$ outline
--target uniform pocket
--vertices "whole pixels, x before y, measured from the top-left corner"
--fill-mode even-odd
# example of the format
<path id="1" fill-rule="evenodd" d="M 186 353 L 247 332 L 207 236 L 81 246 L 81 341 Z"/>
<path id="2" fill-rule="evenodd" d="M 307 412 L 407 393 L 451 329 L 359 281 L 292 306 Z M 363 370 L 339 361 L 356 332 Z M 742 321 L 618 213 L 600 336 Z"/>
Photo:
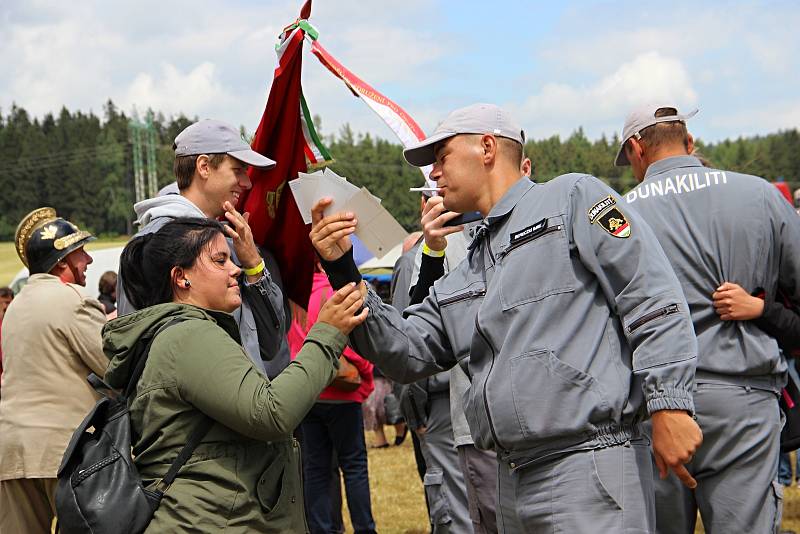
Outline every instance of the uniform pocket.
<path id="1" fill-rule="evenodd" d="M 443 487 L 443 470 L 440 468 L 429 468 L 425 474 L 424 479 L 424 487 L 430 511 L 431 521 L 434 525 L 440 525 L 449 524 L 451 520 L 449 502 Z"/>
<path id="2" fill-rule="evenodd" d="M 621 499 L 624 490 L 622 477 L 623 477 L 622 455 L 624 451 L 622 446 L 617 446 L 604 449 L 599 449 L 590 451 L 592 460 L 592 478 L 595 484 L 601 502 L 606 502 L 615 509 L 622 510 Z"/>
<path id="3" fill-rule="evenodd" d="M 514 410 L 519 428 L 524 438 L 541 440 L 550 436 L 562 436 L 581 433 L 592 434 L 596 429 L 592 423 L 605 423 L 611 419 L 611 409 L 597 381 L 589 375 L 560 360 L 549 350 L 544 349 L 528 352 L 511 359 L 508 367 Z"/>
<path id="4" fill-rule="evenodd" d="M 552 295 L 574 291 L 576 279 L 571 267 L 569 256 L 569 245 L 563 225 L 562 218 L 558 216 L 549 218 L 545 229 L 524 239 L 510 243 L 500 255 L 499 267 L 500 285 L 500 298 L 502 309 L 506 311 L 521 305 L 541 300 Z"/>

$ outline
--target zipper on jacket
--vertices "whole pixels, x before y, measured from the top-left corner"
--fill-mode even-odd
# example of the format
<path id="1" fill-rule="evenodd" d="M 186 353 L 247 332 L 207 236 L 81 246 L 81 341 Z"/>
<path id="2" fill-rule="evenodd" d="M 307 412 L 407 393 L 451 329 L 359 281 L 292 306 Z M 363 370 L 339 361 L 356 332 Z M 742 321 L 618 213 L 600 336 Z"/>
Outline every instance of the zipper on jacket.
<path id="1" fill-rule="evenodd" d="M 556 226 L 543 228 L 541 231 L 534 233 L 510 245 L 502 252 L 501 257 L 504 257 L 508 254 L 514 249 L 524 244 L 537 239 L 554 232 L 562 230 L 562 225 L 558 225 Z"/>
<path id="2" fill-rule="evenodd" d="M 439 301 L 439 306 L 442 307 L 458 302 L 469 299 L 484 296 L 486 292 L 485 288 L 478 290 L 473 290 L 457 295 Z"/>
<path id="3" fill-rule="evenodd" d="M 486 236 L 487 237 L 485 237 L 487 250 L 492 264 L 493 266 L 496 262 L 496 259 L 492 250 L 491 245 L 490 237 L 488 233 L 488 231 Z"/>
<path id="4" fill-rule="evenodd" d="M 487 387 L 488 379 L 493 369 L 495 361 L 495 351 L 488 339 L 480 327 L 477 316 L 476 314 L 475 325 L 476 330 L 490 350 L 492 356 L 490 366 L 485 376 L 483 383 L 483 398 L 484 408 L 486 412 L 487 421 L 495 446 L 502 450 L 506 450 L 500 443 L 493 425 L 489 409 L 487 394 Z"/>
<path id="5" fill-rule="evenodd" d="M 677 304 L 671 304 L 665 307 L 652 311 L 631 323 L 628 328 L 628 332 L 631 333 L 645 324 L 656 319 L 676 313 L 679 311 Z"/>

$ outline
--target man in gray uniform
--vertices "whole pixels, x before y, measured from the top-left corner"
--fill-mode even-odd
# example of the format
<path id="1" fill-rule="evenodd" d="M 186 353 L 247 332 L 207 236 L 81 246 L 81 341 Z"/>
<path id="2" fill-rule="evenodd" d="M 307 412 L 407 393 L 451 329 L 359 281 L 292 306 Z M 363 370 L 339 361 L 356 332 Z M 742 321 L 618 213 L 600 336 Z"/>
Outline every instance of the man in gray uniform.
<path id="1" fill-rule="evenodd" d="M 412 165 L 434 164 L 430 177 L 439 185 L 445 208 L 455 212 L 480 211 L 485 218 L 469 247 L 468 258 L 435 284 L 423 302 L 406 310 L 407 320 L 370 290 L 365 298 L 370 317 L 349 336 L 354 348 L 398 381 L 409 382 L 452 367 L 468 355 L 471 386 L 466 396 L 465 411 L 476 447 L 495 450 L 498 456 L 498 527 L 501 532 L 588 532 L 652 531 L 654 520 L 650 451 L 639 424 L 649 414 L 653 424 L 652 446 L 657 457 L 688 484 L 695 485 L 683 466 L 703 439 L 691 416 L 694 410 L 691 393 L 697 346 L 681 286 L 650 229 L 635 213 L 622 213 L 620 198 L 599 180 L 587 175 L 569 174 L 540 186 L 523 177 L 519 164 L 525 135 L 505 111 L 493 105 L 479 104 L 451 112 L 430 138 L 404 152 Z M 348 237 L 359 223 L 352 212 L 323 216 L 330 199 L 323 199 L 313 209 L 311 238 L 335 287 L 359 279 Z"/>
<path id="2" fill-rule="evenodd" d="M 693 141 L 684 121 L 695 114 L 681 115 L 674 106 L 649 105 L 633 111 L 626 121 L 616 165 L 630 165 L 640 184 L 625 196 L 626 203 L 648 221 L 672 263 L 688 302 L 699 346 L 694 396 L 697 418 L 706 440 L 687 467 L 699 484 L 693 491 L 669 479 L 657 481 L 657 528 L 660 533 L 693 533 L 698 507 L 707 533 L 750 532 L 773 532 L 779 527 L 782 487 L 776 481 L 781 423 L 777 400 L 788 368 L 775 340 L 750 321 L 721 321 L 714 309 L 712 295 L 725 280 L 735 282 L 750 292 L 762 291 L 771 296 L 779 289 L 795 303 L 800 301 L 800 219 L 776 188 L 761 178 L 705 167 L 692 155 Z"/>
<path id="3" fill-rule="evenodd" d="M 272 279 L 271 273 L 278 273 L 277 264 L 267 266 L 254 242 L 247 218 L 238 213 L 234 207 L 242 191 L 252 186 L 246 171 L 248 165 L 266 168 L 274 166 L 275 162 L 252 150 L 233 127 L 217 120 L 204 120 L 188 126 L 175 139 L 175 172 L 179 194 L 168 194 L 137 203 L 134 207 L 142 227 L 136 236 L 158 231 L 165 224 L 176 217 L 225 218 L 229 224 L 226 229 L 234 261 L 244 269 L 240 282 L 242 306 L 233 313 L 239 325 L 242 343 L 247 353 L 259 369 L 272 379 L 290 362 L 285 333 L 288 324 L 282 292 Z M 135 311 L 125 293 L 123 277 L 118 277 L 117 304 L 119 317 Z M 258 329 L 251 302 L 259 301 L 259 311 L 267 317 L 267 321 L 260 321 L 262 328 Z"/>

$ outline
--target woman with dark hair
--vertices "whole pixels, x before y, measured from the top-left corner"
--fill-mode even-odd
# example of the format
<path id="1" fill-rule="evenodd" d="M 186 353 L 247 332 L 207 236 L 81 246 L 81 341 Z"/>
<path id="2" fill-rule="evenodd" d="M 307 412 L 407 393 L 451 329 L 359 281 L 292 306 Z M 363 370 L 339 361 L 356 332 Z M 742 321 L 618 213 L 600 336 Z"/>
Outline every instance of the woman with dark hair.
<path id="1" fill-rule="evenodd" d="M 239 343 L 239 329 L 230 313 L 242 304 L 237 279 L 242 272 L 231 260 L 221 225 L 208 219 L 175 219 L 155 233 L 136 238 L 127 245 L 121 257 L 120 276 L 138 311 L 109 322 L 104 329 L 104 351 L 112 359 L 105 377 L 110 386 L 124 389 L 149 338 L 154 337 L 145 368 L 130 405 L 134 459 L 145 484 L 156 487 L 194 429 L 210 419 L 213 424 L 166 492 L 147 532 L 201 531 L 306 532 L 301 481 L 299 447 L 291 435 L 324 388 L 333 380 L 348 333 L 366 318 L 366 309 L 355 315 L 364 303 L 357 285 L 345 286 L 326 303 L 296 359 L 272 381 L 258 371 Z"/>

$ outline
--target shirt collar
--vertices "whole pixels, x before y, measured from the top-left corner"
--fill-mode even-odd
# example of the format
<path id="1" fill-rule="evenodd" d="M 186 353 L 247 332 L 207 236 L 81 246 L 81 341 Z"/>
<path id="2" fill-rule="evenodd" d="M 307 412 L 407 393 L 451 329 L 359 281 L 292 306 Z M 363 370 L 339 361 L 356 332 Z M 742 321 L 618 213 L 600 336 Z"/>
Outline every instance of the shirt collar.
<path id="1" fill-rule="evenodd" d="M 697 157 L 689 155 L 683 156 L 675 156 L 666 158 L 655 162 L 650 165 L 647 170 L 644 179 L 665 173 L 677 168 L 688 167 L 702 167 L 703 165 Z"/>

